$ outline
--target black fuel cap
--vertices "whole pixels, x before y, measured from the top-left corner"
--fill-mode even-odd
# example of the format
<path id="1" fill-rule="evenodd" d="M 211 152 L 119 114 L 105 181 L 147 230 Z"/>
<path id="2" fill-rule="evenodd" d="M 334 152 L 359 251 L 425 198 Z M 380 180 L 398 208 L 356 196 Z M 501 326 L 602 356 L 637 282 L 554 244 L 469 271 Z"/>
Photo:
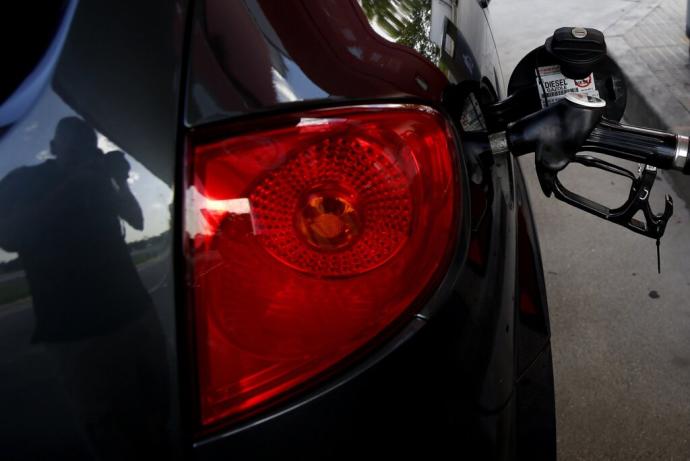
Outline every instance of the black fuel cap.
<path id="1" fill-rule="evenodd" d="M 607 50 L 604 35 L 601 31 L 595 29 L 578 27 L 563 27 L 556 30 L 552 36 L 545 41 L 545 49 L 557 60 L 561 67 L 561 72 L 567 77 L 573 79 L 585 79 L 592 71 L 594 66 L 605 58 Z"/>

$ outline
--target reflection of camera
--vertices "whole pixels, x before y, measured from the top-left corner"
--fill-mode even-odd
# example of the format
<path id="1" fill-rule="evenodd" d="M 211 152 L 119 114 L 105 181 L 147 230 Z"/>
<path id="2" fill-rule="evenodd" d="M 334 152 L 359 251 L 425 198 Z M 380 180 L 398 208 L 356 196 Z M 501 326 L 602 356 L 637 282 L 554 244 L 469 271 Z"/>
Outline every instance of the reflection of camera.
<path id="1" fill-rule="evenodd" d="M 128 178 L 130 169 L 130 165 L 125 158 L 125 154 L 121 151 L 113 151 L 108 153 L 104 157 L 105 169 L 109 176 L 113 178 L 118 183 L 125 182 Z"/>

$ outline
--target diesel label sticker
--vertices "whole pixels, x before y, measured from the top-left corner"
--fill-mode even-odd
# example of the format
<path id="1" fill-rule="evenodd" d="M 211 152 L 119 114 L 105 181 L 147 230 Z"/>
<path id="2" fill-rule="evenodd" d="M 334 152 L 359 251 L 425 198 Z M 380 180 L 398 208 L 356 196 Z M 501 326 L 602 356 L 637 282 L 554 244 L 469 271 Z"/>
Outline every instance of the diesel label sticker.
<path id="1" fill-rule="evenodd" d="M 596 89 L 595 82 L 592 74 L 581 80 L 575 80 L 567 78 L 562 74 L 558 65 L 547 66 L 536 68 L 536 78 L 542 107 L 546 107 L 555 103 L 564 98 L 567 93 L 584 93 L 592 96 L 599 97 L 599 93 Z"/>

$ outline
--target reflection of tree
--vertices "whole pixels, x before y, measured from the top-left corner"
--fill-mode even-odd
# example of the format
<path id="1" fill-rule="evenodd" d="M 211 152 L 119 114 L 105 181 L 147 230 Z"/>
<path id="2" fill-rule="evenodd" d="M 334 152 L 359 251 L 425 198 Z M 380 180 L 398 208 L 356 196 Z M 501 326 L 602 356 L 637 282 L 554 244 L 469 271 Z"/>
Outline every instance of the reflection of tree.
<path id="1" fill-rule="evenodd" d="M 397 43 L 411 47 L 433 62 L 438 62 L 438 48 L 430 39 L 431 17 L 431 0 L 360 0 L 363 9 L 368 18 L 385 31 Z"/>

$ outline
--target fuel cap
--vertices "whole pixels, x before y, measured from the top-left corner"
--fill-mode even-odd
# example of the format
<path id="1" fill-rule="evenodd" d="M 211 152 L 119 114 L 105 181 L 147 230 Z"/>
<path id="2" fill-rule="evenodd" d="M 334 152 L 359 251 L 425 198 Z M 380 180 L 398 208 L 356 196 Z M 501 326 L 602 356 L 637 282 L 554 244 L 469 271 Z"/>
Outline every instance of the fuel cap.
<path id="1" fill-rule="evenodd" d="M 545 49 L 557 60 L 561 67 L 561 71 L 566 77 L 577 80 L 586 78 L 592 71 L 594 66 L 605 58 L 607 49 L 603 33 L 596 29 L 577 27 L 563 27 L 556 30 L 553 35 L 546 40 Z"/>

